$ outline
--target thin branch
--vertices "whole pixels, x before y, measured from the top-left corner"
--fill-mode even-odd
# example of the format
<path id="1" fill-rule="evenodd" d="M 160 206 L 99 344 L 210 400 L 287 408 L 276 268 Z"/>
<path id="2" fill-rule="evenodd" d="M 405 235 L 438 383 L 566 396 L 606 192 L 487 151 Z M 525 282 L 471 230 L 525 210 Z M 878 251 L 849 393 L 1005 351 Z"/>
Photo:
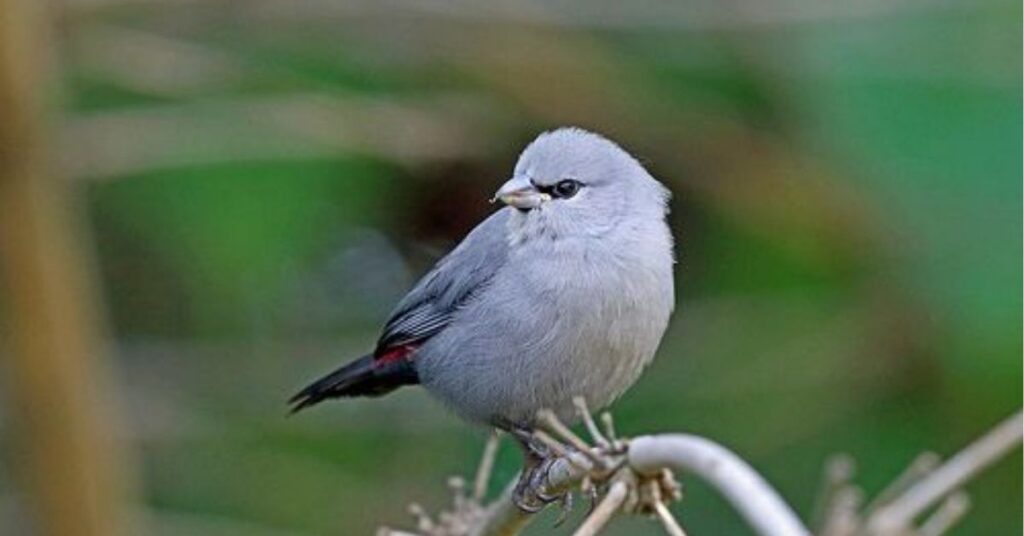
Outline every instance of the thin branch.
<path id="1" fill-rule="evenodd" d="M 882 506 L 890 502 L 939 466 L 942 460 L 940 456 L 933 452 L 926 452 L 919 455 L 908 465 L 906 469 L 874 498 L 864 509 L 862 515 L 865 517 L 869 517 Z"/>
<path id="2" fill-rule="evenodd" d="M 667 533 L 671 536 L 686 536 L 685 532 L 671 513 L 666 505 L 663 502 L 659 501 L 654 504 L 656 513 Z"/>
<path id="3" fill-rule="evenodd" d="M 977 440 L 937 469 L 926 476 L 890 503 L 879 508 L 866 524 L 869 532 L 875 534 L 891 534 L 911 525 L 917 516 L 1004 455 L 1011 449 L 1021 443 L 1024 424 L 1024 416 L 1019 412 L 1005 420 L 984 436 Z"/>
<path id="4" fill-rule="evenodd" d="M 611 441 L 609 442 L 615 443 L 618 439 L 616 430 L 614 424 L 614 420 L 609 412 L 605 412 L 601 414 L 601 419 L 603 424 L 605 428 L 605 436 Z"/>
<path id="5" fill-rule="evenodd" d="M 459 512 L 464 511 L 472 507 L 475 503 L 471 503 L 469 498 L 466 495 L 466 483 L 463 478 L 456 476 L 448 479 L 448 487 L 452 492 L 454 512 Z"/>
<path id="6" fill-rule="evenodd" d="M 474 479 L 473 499 L 479 503 L 481 503 L 486 495 L 487 490 L 493 470 L 497 452 L 500 445 L 500 434 L 496 431 L 491 433 L 485 446 L 483 454 Z"/>
<path id="7" fill-rule="evenodd" d="M 566 442 L 578 451 L 587 456 L 596 467 L 604 467 L 605 461 L 600 455 L 596 454 L 586 442 L 565 425 L 554 413 L 549 410 L 543 410 L 537 413 L 539 421 L 560 439 Z"/>
<path id="8" fill-rule="evenodd" d="M 818 500 L 812 513 L 810 525 L 817 534 L 826 535 L 835 533 L 835 529 L 829 525 L 838 515 L 837 509 L 842 507 L 843 501 L 841 497 L 843 490 L 848 487 L 855 469 L 855 463 L 852 457 L 846 454 L 837 454 L 827 460 Z"/>
<path id="9" fill-rule="evenodd" d="M 763 478 L 735 454 L 708 439 L 682 434 L 647 436 L 630 440 L 616 439 L 609 417 L 605 418 L 609 448 L 596 448 L 581 444 L 578 451 L 562 445 L 555 438 L 541 431 L 538 435 L 560 455 L 547 469 L 537 491 L 546 496 L 557 497 L 582 484 L 584 490 L 608 484 L 608 491 L 594 512 L 584 522 L 576 534 L 593 536 L 618 512 L 656 514 L 670 536 L 686 535 L 665 504 L 679 498 L 679 489 L 671 470 L 688 472 L 712 484 L 760 536 L 808 536 L 810 532 Z M 835 536 L 890 536 L 913 533 L 922 536 L 937 536 L 946 532 L 964 513 L 969 505 L 963 493 L 948 498 L 918 529 L 913 528 L 913 519 L 1019 443 L 1024 419 L 1018 412 L 934 471 L 935 456 L 920 456 L 865 510 L 863 493 L 850 483 L 854 468 L 848 457 L 831 464 L 825 487 L 831 497 L 824 501 L 825 519 L 820 534 Z M 441 513 L 439 526 L 421 511 L 417 512 L 420 530 L 438 536 L 516 536 L 535 517 L 516 508 L 511 500 L 514 482 L 487 509 L 480 508 L 479 502 L 463 496 L 462 484 L 454 485 L 456 511 Z M 584 452 L 600 458 L 607 470 L 602 470 Z M 867 520 L 863 513 L 879 505 Z"/>
<path id="10" fill-rule="evenodd" d="M 594 536 L 599 532 L 622 507 L 625 502 L 629 492 L 629 488 L 625 482 L 618 480 L 613 483 L 608 492 L 591 514 L 577 530 L 573 536 Z"/>
<path id="11" fill-rule="evenodd" d="M 864 500 L 864 494 L 858 487 L 847 485 L 838 489 L 835 493 L 823 525 L 818 536 L 849 536 L 855 534 L 861 523 L 858 512 Z"/>
<path id="12" fill-rule="evenodd" d="M 947 498 L 934 514 L 925 521 L 918 530 L 918 536 L 939 536 L 949 531 L 966 513 L 969 509 L 970 505 L 970 500 L 966 493 L 960 492 Z"/>
<path id="13" fill-rule="evenodd" d="M 681 496 L 678 485 L 670 471 L 666 469 L 660 479 L 652 479 L 646 482 L 646 488 L 649 494 L 647 498 L 646 505 L 651 507 L 667 533 L 671 536 L 686 536 L 685 532 L 668 508 L 666 499 L 670 500 L 678 500 Z M 669 488 L 663 492 L 662 484 L 668 484 Z"/>
<path id="14" fill-rule="evenodd" d="M 532 436 L 549 448 L 554 454 L 560 458 L 568 461 L 585 473 L 590 471 L 593 467 L 593 454 L 586 451 L 572 451 L 570 450 L 558 440 L 543 430 L 535 430 Z M 578 452 L 579 455 L 574 456 L 574 454 Z"/>
<path id="15" fill-rule="evenodd" d="M 533 520 L 534 516 L 524 513 L 513 505 L 512 496 L 517 481 L 513 479 L 498 498 L 488 506 L 480 524 L 469 532 L 469 536 L 516 536 Z"/>
<path id="16" fill-rule="evenodd" d="M 579 530 L 599 528 L 608 520 L 601 520 L 607 510 L 609 516 L 623 507 L 630 495 L 629 481 L 651 478 L 664 479 L 669 468 L 695 473 L 719 489 L 736 507 L 758 533 L 764 536 L 805 536 L 809 534 L 790 509 L 758 474 L 738 457 L 723 447 L 703 438 L 684 435 L 662 435 L 637 438 L 629 442 L 625 460 L 618 454 L 616 462 L 609 456 L 608 467 L 620 467 L 605 498 Z M 468 532 L 473 536 L 511 536 L 519 533 L 534 517 L 517 509 L 510 500 L 514 485 L 509 485 L 497 500 L 488 507 L 480 519 Z M 542 492 L 546 496 L 557 496 L 577 485 L 585 478 L 593 478 L 593 465 L 585 454 L 563 450 L 565 457 L 555 461 L 547 472 Z M 615 444 L 627 444 L 619 439 L 612 439 Z M 672 482 L 665 489 L 678 487 Z M 657 506 L 646 509 L 657 513 Z M 676 499 L 677 490 L 669 494 Z M 547 439 L 553 439 L 545 434 L 540 434 Z"/>
<path id="17" fill-rule="evenodd" d="M 424 532 L 434 531 L 435 524 L 429 515 L 419 503 L 413 503 L 408 506 L 408 512 L 417 520 L 417 529 Z"/>
<path id="18" fill-rule="evenodd" d="M 578 415 L 582 420 L 589 434 L 597 447 L 604 449 L 608 448 L 612 445 L 607 438 L 601 433 L 592 415 L 584 397 L 574 397 L 573 402 Z"/>

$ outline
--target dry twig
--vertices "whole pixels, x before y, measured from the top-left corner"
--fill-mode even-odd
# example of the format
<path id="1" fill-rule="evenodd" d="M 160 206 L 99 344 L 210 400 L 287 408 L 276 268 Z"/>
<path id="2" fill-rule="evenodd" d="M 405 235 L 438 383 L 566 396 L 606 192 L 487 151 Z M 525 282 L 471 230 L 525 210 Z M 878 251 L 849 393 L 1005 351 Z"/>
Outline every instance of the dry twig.
<path id="1" fill-rule="evenodd" d="M 865 507 L 861 510 L 862 492 L 851 484 L 852 467 L 830 486 L 836 489 L 825 497 L 825 518 L 819 533 L 822 536 L 936 536 L 946 533 L 965 514 L 970 504 L 966 494 L 958 491 L 965 483 L 1021 443 L 1024 418 L 1018 411 L 944 463 L 933 453 L 925 453 L 917 457 L 899 476 Z M 941 501 L 936 511 L 919 525 L 915 526 L 917 518 Z"/>
<path id="2" fill-rule="evenodd" d="M 560 457 L 548 468 L 540 494 L 554 497 L 578 487 L 586 493 L 606 489 L 597 507 L 588 515 L 575 534 L 579 536 L 594 536 L 619 512 L 655 515 L 670 536 L 686 536 L 684 531 L 668 508 L 668 503 L 679 500 L 682 495 L 671 471 L 683 471 L 700 477 L 721 493 L 758 534 L 769 536 L 805 536 L 811 534 L 784 501 L 756 471 L 729 450 L 707 439 L 683 434 L 647 436 L 626 440 L 617 437 L 610 415 L 602 414 L 603 434 L 581 400 L 576 402 L 593 447 L 548 412 L 539 417 L 550 432 L 538 431 L 536 435 Z M 927 453 L 919 457 L 866 507 L 862 492 L 851 483 L 854 472 L 853 459 L 840 456 L 829 463 L 815 525 L 819 536 L 938 536 L 948 531 L 966 512 L 969 502 L 965 494 L 955 491 L 969 479 L 1021 442 L 1022 417 L 1018 412 L 941 466 L 936 455 Z M 499 498 L 486 507 L 480 506 L 497 447 L 493 437 L 485 450 L 470 498 L 465 495 L 463 481 L 454 478 L 449 484 L 454 493 L 453 508 L 433 520 L 419 507 L 412 509 L 421 536 L 515 536 L 534 518 L 514 507 L 510 499 L 514 485 L 508 486 Z M 943 501 L 933 514 L 915 528 L 914 520 L 939 501 Z M 381 530 L 385 536 L 408 536 L 412 533 Z"/>
<path id="3" fill-rule="evenodd" d="M 577 530 L 573 536 L 594 536 L 600 531 L 623 506 L 629 494 L 629 486 L 623 481 L 620 480 L 613 483 L 610 487 L 608 492 L 591 514 Z"/>

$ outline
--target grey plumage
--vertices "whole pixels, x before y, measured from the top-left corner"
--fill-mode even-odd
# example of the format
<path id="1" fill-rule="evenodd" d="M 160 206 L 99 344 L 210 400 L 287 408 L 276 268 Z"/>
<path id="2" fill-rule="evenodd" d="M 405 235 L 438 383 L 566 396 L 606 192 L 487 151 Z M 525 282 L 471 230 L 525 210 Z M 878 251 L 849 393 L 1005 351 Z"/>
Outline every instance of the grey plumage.
<path id="1" fill-rule="evenodd" d="M 379 345 L 390 346 L 426 339 L 442 330 L 447 325 L 459 308 L 486 286 L 488 282 L 505 263 L 508 256 L 508 249 L 504 233 L 506 211 L 499 211 L 479 225 L 465 238 L 461 244 L 445 257 L 399 302 L 383 330 Z"/>
<path id="2" fill-rule="evenodd" d="M 568 128 L 542 134 L 524 150 L 508 183 L 497 194 L 509 205 L 490 216 L 418 283 L 398 305 L 385 327 L 373 359 L 380 363 L 408 365 L 396 386 L 418 380 L 428 391 L 468 420 L 496 425 L 529 427 L 537 410 L 548 407 L 567 420 L 572 416 L 572 396 L 584 396 L 592 407 L 606 406 L 631 386 L 655 354 L 674 305 L 672 237 L 665 222 L 668 191 L 631 156 L 609 140 L 583 130 Z M 294 398 L 300 408 L 330 397 L 362 394 L 350 386 L 332 391 L 328 382 L 317 382 Z M 336 371 L 333 385 L 342 385 Z"/>

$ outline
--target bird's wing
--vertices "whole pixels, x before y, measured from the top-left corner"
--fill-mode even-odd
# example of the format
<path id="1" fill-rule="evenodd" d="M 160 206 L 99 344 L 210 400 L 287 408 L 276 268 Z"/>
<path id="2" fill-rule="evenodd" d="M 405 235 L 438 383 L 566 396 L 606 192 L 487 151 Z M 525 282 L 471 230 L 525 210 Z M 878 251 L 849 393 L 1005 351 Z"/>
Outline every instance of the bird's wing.
<path id="1" fill-rule="evenodd" d="M 411 349 L 441 331 L 450 321 L 456 310 L 485 286 L 506 261 L 508 254 L 508 244 L 506 238 L 506 227 L 511 208 L 498 211 L 479 225 L 450 253 L 436 264 L 398 304 L 385 325 L 375 352 L 377 359 L 383 359 L 402 350 Z"/>
<path id="2" fill-rule="evenodd" d="M 439 332 L 449 323 L 455 311 L 486 286 L 507 259 L 506 224 L 510 209 L 501 209 L 478 226 L 452 252 L 441 260 L 399 303 L 386 324 L 374 352 L 343 366 L 309 385 L 291 398 L 293 412 L 316 404 L 326 399 L 349 396 L 379 396 L 404 385 L 419 383 L 417 372 L 410 357 L 423 342 Z"/>

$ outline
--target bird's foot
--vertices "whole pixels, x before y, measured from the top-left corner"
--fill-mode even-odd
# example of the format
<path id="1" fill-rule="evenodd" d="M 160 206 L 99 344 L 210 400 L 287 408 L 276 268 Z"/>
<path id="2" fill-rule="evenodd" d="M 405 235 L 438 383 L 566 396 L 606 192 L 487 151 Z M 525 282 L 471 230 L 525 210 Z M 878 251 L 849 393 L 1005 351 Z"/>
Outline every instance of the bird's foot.
<path id="1" fill-rule="evenodd" d="M 508 428 L 509 432 L 520 446 L 522 448 L 527 464 L 534 463 L 539 463 L 546 459 L 554 457 L 552 450 L 547 444 L 540 440 L 534 431 L 529 428 L 518 426 Z"/>
<path id="2" fill-rule="evenodd" d="M 545 457 L 529 460 L 519 478 L 513 492 L 512 499 L 517 508 L 526 513 L 535 513 L 543 509 L 549 504 L 558 501 L 567 502 L 572 500 L 565 498 L 569 493 L 551 494 L 546 491 L 548 487 L 547 474 L 551 467 L 559 458 L 550 455 Z"/>

